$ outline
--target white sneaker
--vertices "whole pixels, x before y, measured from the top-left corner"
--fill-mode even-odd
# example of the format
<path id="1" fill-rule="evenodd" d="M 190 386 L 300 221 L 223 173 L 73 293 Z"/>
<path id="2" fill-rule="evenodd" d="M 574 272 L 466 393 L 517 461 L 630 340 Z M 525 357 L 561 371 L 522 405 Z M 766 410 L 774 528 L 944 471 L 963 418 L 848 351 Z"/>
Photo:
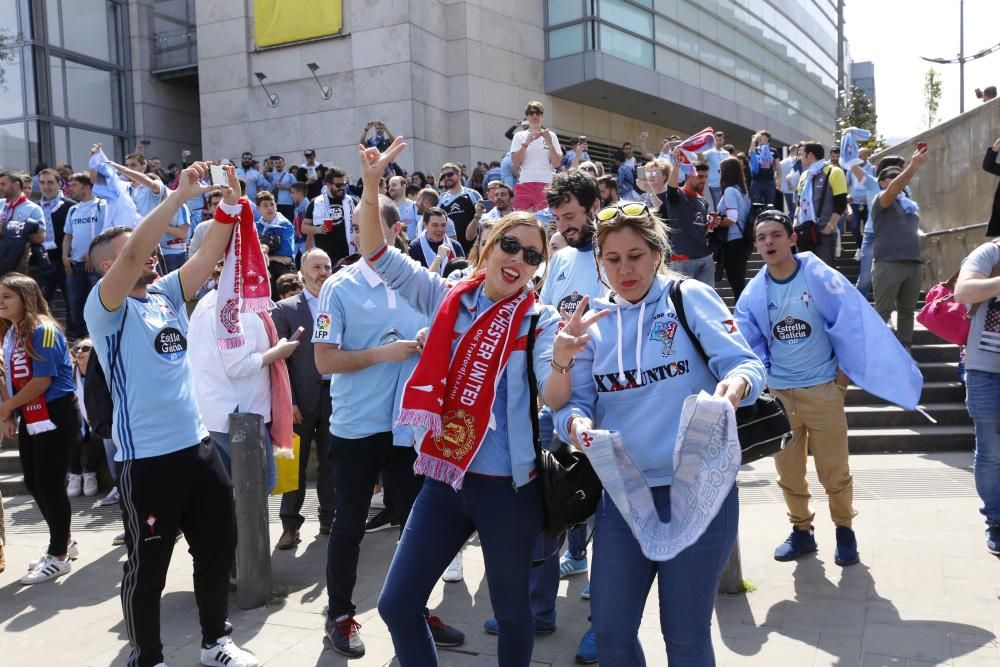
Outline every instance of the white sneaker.
<path id="1" fill-rule="evenodd" d="M 463 581 L 463 552 L 460 550 L 448 567 L 442 577 L 442 581 L 449 583 L 455 583 Z"/>
<path id="2" fill-rule="evenodd" d="M 83 495 L 87 497 L 92 497 L 98 494 L 98 481 L 96 472 L 84 472 L 82 476 L 83 478 Z"/>
<path id="3" fill-rule="evenodd" d="M 100 502 L 100 506 L 108 506 L 120 504 L 119 503 L 120 496 L 116 485 Z"/>
<path id="4" fill-rule="evenodd" d="M 372 496 L 371 503 L 371 507 L 375 508 L 384 509 L 384 491 L 381 490 Z"/>
<path id="5" fill-rule="evenodd" d="M 112 541 L 112 546 L 120 546 L 125 544 L 125 532 L 123 531 L 115 536 Z"/>
<path id="6" fill-rule="evenodd" d="M 32 570 L 21 577 L 20 583 L 26 585 L 35 584 L 64 575 L 70 572 L 72 567 L 71 562 L 68 558 L 63 562 L 47 554 L 40 559 Z"/>
<path id="7" fill-rule="evenodd" d="M 70 498 L 74 498 L 80 496 L 82 492 L 82 476 L 70 473 L 68 477 L 67 490 L 67 496 Z"/>
<path id="8" fill-rule="evenodd" d="M 70 561 L 75 560 L 79 558 L 79 547 L 77 541 L 73 539 L 67 546 L 67 560 Z M 27 568 L 29 572 L 35 568 L 45 557 L 47 552 L 40 557 L 29 561 Z"/>
<path id="9" fill-rule="evenodd" d="M 256 667 L 259 663 L 254 655 L 238 647 L 230 637 L 226 636 L 219 639 L 214 646 L 207 648 L 201 648 L 200 664 L 212 667 Z"/>

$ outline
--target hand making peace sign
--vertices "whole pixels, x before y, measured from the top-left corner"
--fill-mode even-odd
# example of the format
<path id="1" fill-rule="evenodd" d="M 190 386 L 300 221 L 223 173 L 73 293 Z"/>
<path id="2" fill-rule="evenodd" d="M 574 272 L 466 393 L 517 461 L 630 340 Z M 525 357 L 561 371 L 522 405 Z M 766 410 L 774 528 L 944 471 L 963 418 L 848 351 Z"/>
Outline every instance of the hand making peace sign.
<path id="1" fill-rule="evenodd" d="M 585 296 L 577 305 L 574 312 L 556 336 L 553 349 L 553 360 L 556 365 L 563 367 L 569 366 L 574 358 L 586 345 L 590 341 L 589 327 L 610 314 L 611 310 L 593 311 L 587 312 L 590 296 Z"/>

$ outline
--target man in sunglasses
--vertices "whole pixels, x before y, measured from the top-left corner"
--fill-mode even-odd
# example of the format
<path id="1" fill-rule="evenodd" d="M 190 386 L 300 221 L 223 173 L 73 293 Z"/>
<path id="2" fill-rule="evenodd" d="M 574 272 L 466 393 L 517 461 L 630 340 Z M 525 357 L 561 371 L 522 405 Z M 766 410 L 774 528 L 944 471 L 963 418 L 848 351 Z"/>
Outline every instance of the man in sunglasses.
<path id="1" fill-rule="evenodd" d="M 478 191 L 463 186 L 462 172 L 458 165 L 453 163 L 445 163 L 441 168 L 440 177 L 444 186 L 437 205 L 447 213 L 450 222 L 449 229 L 449 235 L 458 240 L 466 254 L 470 251 L 473 243 L 467 239 L 466 230 L 477 213 L 476 206 L 483 198 Z"/>
<path id="2" fill-rule="evenodd" d="M 666 200 L 660 208 L 660 217 L 667 221 L 672 255 L 669 259 L 670 267 L 677 272 L 715 287 L 715 263 L 707 237 L 712 231 L 709 221 L 709 204 L 703 196 L 709 169 L 707 164 L 699 161 L 694 163 L 694 173 L 688 175 L 682 188 L 678 188 L 679 173 L 685 160 L 680 150 L 676 147 L 673 153 L 675 168 L 671 169 L 666 189 Z"/>
<path id="3" fill-rule="evenodd" d="M 350 232 L 352 216 L 357 204 L 357 199 L 346 193 L 347 181 L 346 171 L 334 166 L 329 168 L 325 175 L 326 189 L 309 204 L 304 214 L 301 229 L 306 241 L 307 247 L 316 247 L 326 251 L 334 264 L 356 252 Z"/>

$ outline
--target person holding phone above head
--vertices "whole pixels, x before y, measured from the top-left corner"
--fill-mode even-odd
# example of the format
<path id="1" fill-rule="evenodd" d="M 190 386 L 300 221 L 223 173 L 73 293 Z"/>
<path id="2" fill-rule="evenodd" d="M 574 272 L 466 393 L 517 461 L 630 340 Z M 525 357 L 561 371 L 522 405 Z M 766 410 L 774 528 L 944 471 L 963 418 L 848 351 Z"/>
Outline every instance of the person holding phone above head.
<path id="1" fill-rule="evenodd" d="M 529 127 L 518 132 L 513 137 L 510 149 L 513 165 L 520 169 L 518 182 L 514 187 L 515 196 L 513 206 L 515 210 L 538 211 L 546 208 L 544 189 L 552 179 L 554 168 L 558 166 L 562 155 L 562 151 L 555 133 L 543 127 L 544 107 L 540 101 L 530 101 L 525 112 Z"/>
<path id="2" fill-rule="evenodd" d="M 548 254 L 545 231 L 531 214 L 515 212 L 497 222 L 480 254 L 475 272 L 447 289 L 446 280 L 392 249 L 382 234 L 377 200 L 368 193 L 388 163 L 406 147 L 399 137 L 386 153 L 358 146 L 365 194 L 359 207 L 361 251 L 377 274 L 432 322 L 425 348 L 402 396 L 400 422 L 415 426 L 419 453 L 413 469 L 426 477 L 409 517 L 377 606 L 391 634 L 401 666 L 437 664 L 437 654 L 422 611 L 434 586 L 465 541 L 477 530 L 484 554 L 491 602 L 498 624 L 498 662 L 502 665 L 528 665 L 534 638 L 529 599 L 532 548 L 542 525 L 540 486 L 534 477 L 535 457 L 529 417 L 534 410 L 526 384 L 528 363 L 532 363 L 544 401 L 564 401 L 570 390 L 568 374 L 550 372 L 550 365 L 566 368 L 572 347 L 583 344 L 592 316 L 580 314 L 556 335 L 561 318 L 553 307 L 539 307 L 528 283 Z"/>
<path id="3" fill-rule="evenodd" d="M 576 353 L 572 366 L 572 397 L 553 417 L 560 438 L 582 448 L 581 434 L 593 428 L 619 430 L 627 451 L 648 487 L 660 521 L 670 522 L 675 443 L 684 400 L 701 390 L 726 399 L 735 407 L 752 404 L 765 387 L 765 368 L 733 325 L 729 310 L 711 287 L 695 280 L 684 280 L 679 290 L 695 342 L 680 324 L 671 290 L 683 276 L 665 268 L 664 259 L 672 253 L 663 223 L 644 203 L 627 202 L 597 211 L 595 239 L 601 273 L 606 277 L 611 294 L 593 301 L 593 312 L 612 316 L 589 328 L 589 341 Z M 606 491 L 602 496 L 595 517 L 594 555 L 591 576 L 591 606 L 599 662 L 603 665 L 646 665 L 637 634 L 648 594 L 655 578 L 658 587 L 660 624 L 670 664 L 704 667 L 715 664 L 711 638 L 711 620 L 721 574 L 737 538 L 738 513 L 736 484 L 719 490 L 726 500 L 699 539 L 671 559 L 658 562 L 645 556 L 634 532 Z"/>

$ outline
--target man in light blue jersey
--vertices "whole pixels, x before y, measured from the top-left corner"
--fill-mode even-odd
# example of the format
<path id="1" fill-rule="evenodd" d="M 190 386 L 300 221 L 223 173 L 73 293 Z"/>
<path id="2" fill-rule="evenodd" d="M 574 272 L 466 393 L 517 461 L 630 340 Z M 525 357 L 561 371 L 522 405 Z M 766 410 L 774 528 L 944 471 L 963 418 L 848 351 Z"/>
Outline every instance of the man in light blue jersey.
<path id="1" fill-rule="evenodd" d="M 253 154 L 247 150 L 241 157 L 241 166 L 236 169 L 237 177 L 246 183 L 246 196 L 251 201 L 256 201 L 256 195 L 259 190 L 266 190 L 270 189 L 270 185 L 267 180 L 257 169 L 253 168 Z"/>
<path id="2" fill-rule="evenodd" d="M 278 211 L 286 218 L 290 220 L 294 217 L 295 204 L 291 195 L 291 185 L 297 181 L 294 175 L 285 169 L 285 160 L 280 156 L 271 156 L 265 169 L 265 175 L 270 187 L 269 189 L 275 197 Z"/>
<path id="3" fill-rule="evenodd" d="M 325 282 L 319 294 L 318 311 L 312 337 L 317 370 L 322 374 L 331 373 L 330 457 L 334 476 L 334 514 L 328 546 L 326 575 L 329 604 L 326 632 L 334 650 L 349 657 L 362 657 L 366 650 L 353 619 L 357 608 L 352 600 L 361 545 L 374 486 L 381 471 L 387 477 L 392 489 L 394 506 L 401 531 L 422 483 L 413 473 L 416 452 L 410 427 L 392 427 L 398 415 L 402 388 L 415 367 L 421 345 L 417 340 L 418 333 L 428 325 L 427 317 L 390 289 L 365 258 L 340 270 Z M 402 227 L 396 207 L 387 197 L 380 197 L 380 208 L 386 242 L 394 244 Z M 430 616 L 429 625 L 436 639 L 451 639 L 446 645 L 458 645 L 456 631 Z M 359 225 L 352 221 L 353 242 L 356 247 Z"/>
<path id="4" fill-rule="evenodd" d="M 722 195 L 720 175 L 720 167 L 722 160 L 730 156 L 729 152 L 724 149 L 725 141 L 725 137 L 724 132 L 718 131 L 715 134 L 715 147 L 707 151 L 703 155 L 704 162 L 709 166 L 707 185 L 711 197 L 712 210 L 717 211 Z"/>
<path id="5" fill-rule="evenodd" d="M 184 201 L 209 190 L 198 180 L 208 173 L 208 163 L 196 162 L 181 173 L 176 190 L 133 229 L 113 226 L 90 242 L 89 260 L 101 277 L 86 302 L 85 316 L 101 365 L 109 379 L 113 403 L 112 431 L 121 468 L 119 486 L 128 554 L 121 589 L 125 628 L 131 646 L 128 667 L 150 667 L 164 663 L 159 624 L 159 603 L 178 528 L 184 533 L 194 564 L 194 588 L 202 635 L 200 664 L 221 667 L 251 667 L 259 664 L 254 656 L 238 648 L 229 637 L 228 608 L 229 574 L 235 555 L 235 525 L 231 482 L 199 416 L 187 350 L 188 319 L 185 304 L 205 282 L 229 242 L 233 226 L 212 221 L 199 252 L 179 269 L 157 280 L 155 253 L 160 240 Z M 227 187 L 221 208 L 230 215 L 239 215 L 238 194 Z M 229 182 L 236 183 L 235 168 L 227 167 Z"/>
<path id="6" fill-rule="evenodd" d="M 76 173 L 70 178 L 72 193 L 77 202 L 67 213 L 63 239 L 62 262 L 67 280 L 67 334 L 74 339 L 88 336 L 84 315 L 84 305 L 91 290 L 99 278 L 91 264 L 88 256 L 90 243 L 104 227 L 108 213 L 107 202 L 94 196 L 92 190 L 92 181 L 87 173 Z"/>

